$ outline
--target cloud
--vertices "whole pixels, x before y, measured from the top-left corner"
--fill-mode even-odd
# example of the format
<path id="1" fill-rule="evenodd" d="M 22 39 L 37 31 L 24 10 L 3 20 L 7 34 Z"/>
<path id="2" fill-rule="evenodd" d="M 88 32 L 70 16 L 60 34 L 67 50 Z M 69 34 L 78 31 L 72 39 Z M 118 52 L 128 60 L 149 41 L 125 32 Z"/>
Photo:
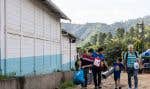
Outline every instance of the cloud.
<path id="1" fill-rule="evenodd" d="M 65 13 L 71 18 L 74 23 L 78 23 L 95 22 L 102 22 L 109 23 L 109 24 L 114 22 L 124 20 L 140 17 L 150 14 L 150 5 L 149 7 L 150 0 L 53 0 L 64 12 Z"/>

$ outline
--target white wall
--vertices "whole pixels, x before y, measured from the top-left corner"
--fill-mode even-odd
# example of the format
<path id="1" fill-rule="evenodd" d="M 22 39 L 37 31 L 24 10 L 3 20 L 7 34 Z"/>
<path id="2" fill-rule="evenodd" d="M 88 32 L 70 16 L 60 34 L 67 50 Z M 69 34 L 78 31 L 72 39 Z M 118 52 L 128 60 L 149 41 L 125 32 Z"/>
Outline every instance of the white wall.
<path id="1" fill-rule="evenodd" d="M 45 7 L 42 3 L 37 1 L 38 0 L 5 0 L 6 2 L 6 31 L 4 28 L 4 23 L 1 27 L 1 43 L 2 59 L 10 59 L 6 61 L 13 60 L 14 58 L 18 58 L 19 60 L 20 56 L 22 59 L 26 57 L 30 57 L 35 60 L 38 59 L 38 56 L 43 56 L 43 59 L 47 60 L 47 58 L 49 59 L 49 62 L 47 67 L 50 67 L 51 63 L 56 61 L 56 63 L 60 63 L 60 57 L 53 57 L 53 59 L 52 61 L 50 57 L 47 57 L 48 55 L 54 55 L 54 56 L 62 54 L 60 52 L 61 49 L 60 44 L 60 19 L 57 17 L 46 8 Z M 2 5 L 4 5 L 4 0 L 1 0 L 0 3 Z M 0 6 L 3 8 L 0 12 L 4 13 L 4 9 L 3 7 L 5 6 Z M 6 37 L 3 36 L 5 30 L 6 32 Z M 5 47 L 6 49 L 6 56 L 5 53 Z M 54 65 L 57 67 L 58 64 Z M 0 14 L 1 15 L 0 17 L 2 18 L 2 15 Z M 42 68 L 38 68 L 41 69 L 42 71 Z M 47 70 L 46 68 L 45 72 Z M 6 43 L 5 41 L 6 38 Z"/>
<path id="2" fill-rule="evenodd" d="M 76 43 L 71 43 L 71 60 L 74 61 L 76 60 L 77 51 L 76 50 L 76 46 L 77 48 Z"/>
<path id="3" fill-rule="evenodd" d="M 65 64 L 70 62 L 70 46 L 69 43 L 70 45 L 69 40 L 66 36 L 62 36 L 62 63 Z"/>
<path id="4" fill-rule="evenodd" d="M 70 47 L 69 38 L 66 36 L 62 36 L 62 53 L 63 53 L 62 57 L 63 69 L 65 70 L 69 70 L 70 68 L 70 62 L 71 64 L 71 68 L 74 67 L 74 63 L 76 59 L 77 52 L 76 51 L 76 43 L 71 43 L 71 48 Z M 71 53 L 70 54 L 70 49 L 71 49 Z M 71 59 L 70 57 L 71 55 Z"/>
<path id="5" fill-rule="evenodd" d="M 30 53 L 26 51 L 29 50 L 34 50 L 34 44 L 36 45 L 37 42 L 34 43 L 34 40 L 40 40 L 44 42 L 40 43 L 44 45 L 44 43 L 49 43 L 49 47 L 51 41 L 53 44 L 53 46 L 57 46 L 57 43 L 60 43 L 60 27 L 59 20 L 50 13 L 47 13 L 48 10 L 42 7 L 44 6 L 40 3 L 36 2 L 36 0 L 6 0 L 6 21 L 7 35 L 11 34 L 12 38 L 16 36 L 17 34 L 20 38 L 22 46 L 21 44 L 22 49 L 27 49 L 22 52 L 24 53 L 23 57 L 34 56 L 32 52 Z M 45 55 L 50 55 L 50 51 L 44 51 Z M 12 45 L 16 41 L 9 39 L 8 42 L 11 41 Z M 61 49 L 54 49 L 58 47 L 54 47 L 53 49 L 54 51 L 58 51 Z M 51 52 L 52 54 L 56 54 L 56 52 Z M 39 53 L 38 56 L 42 55 L 44 55 Z M 19 57 L 19 55 L 17 54 L 15 55 Z M 10 57 L 11 59 L 11 56 L 8 56 L 8 58 Z M 35 5 L 33 4 L 34 2 L 35 4 Z M 48 46 L 48 44 L 45 45 Z M 60 52 L 57 53 L 60 54 Z M 36 55 L 37 57 L 37 54 Z"/>

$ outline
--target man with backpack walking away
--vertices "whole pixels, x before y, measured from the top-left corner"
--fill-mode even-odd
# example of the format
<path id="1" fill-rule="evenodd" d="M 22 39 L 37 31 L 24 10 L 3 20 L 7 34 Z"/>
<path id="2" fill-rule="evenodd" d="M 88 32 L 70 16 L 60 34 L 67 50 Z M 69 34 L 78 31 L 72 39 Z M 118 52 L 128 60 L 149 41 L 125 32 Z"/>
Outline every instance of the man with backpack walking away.
<path id="1" fill-rule="evenodd" d="M 93 77 L 94 81 L 95 89 L 102 89 L 101 82 L 101 73 L 103 69 L 101 68 L 103 68 L 105 64 L 104 63 L 105 58 L 103 53 L 104 49 L 102 48 L 98 48 L 97 53 L 94 59 L 93 66 L 93 70 L 92 68 L 93 73 Z"/>
<path id="2" fill-rule="evenodd" d="M 139 63 L 138 56 L 138 52 L 134 51 L 133 49 L 133 45 L 129 44 L 131 45 L 128 45 L 128 51 L 125 53 L 124 58 L 125 66 L 127 71 L 128 77 L 128 89 L 132 89 L 132 84 L 131 79 L 133 75 L 134 77 L 134 89 L 138 89 L 138 77 Z"/>

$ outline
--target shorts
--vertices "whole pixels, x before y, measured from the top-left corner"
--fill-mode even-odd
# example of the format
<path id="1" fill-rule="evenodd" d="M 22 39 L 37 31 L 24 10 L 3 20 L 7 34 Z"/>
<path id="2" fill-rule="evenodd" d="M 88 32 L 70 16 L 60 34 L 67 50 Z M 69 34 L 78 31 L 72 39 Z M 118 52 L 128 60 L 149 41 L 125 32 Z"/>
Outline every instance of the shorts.
<path id="1" fill-rule="evenodd" d="M 119 72 L 114 72 L 114 79 L 116 82 L 119 78 L 120 80 L 120 77 L 121 73 Z"/>

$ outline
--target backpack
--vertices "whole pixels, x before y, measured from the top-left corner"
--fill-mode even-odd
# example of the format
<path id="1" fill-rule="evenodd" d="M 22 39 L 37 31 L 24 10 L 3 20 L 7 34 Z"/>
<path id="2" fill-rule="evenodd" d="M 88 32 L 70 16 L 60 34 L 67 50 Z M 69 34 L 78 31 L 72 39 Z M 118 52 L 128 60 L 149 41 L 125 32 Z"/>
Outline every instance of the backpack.
<path id="1" fill-rule="evenodd" d="M 100 62 L 102 61 L 98 58 L 95 58 L 94 62 L 94 66 L 99 67 L 100 67 Z"/>
<path id="2" fill-rule="evenodd" d="M 128 60 L 128 51 L 125 58 L 126 60 L 126 64 Z M 134 53 L 136 57 L 137 59 L 138 57 L 137 52 L 135 51 Z"/>
<path id="3" fill-rule="evenodd" d="M 136 57 L 137 59 L 138 57 L 137 52 L 134 52 Z M 128 51 L 125 58 L 127 61 L 128 55 Z"/>

